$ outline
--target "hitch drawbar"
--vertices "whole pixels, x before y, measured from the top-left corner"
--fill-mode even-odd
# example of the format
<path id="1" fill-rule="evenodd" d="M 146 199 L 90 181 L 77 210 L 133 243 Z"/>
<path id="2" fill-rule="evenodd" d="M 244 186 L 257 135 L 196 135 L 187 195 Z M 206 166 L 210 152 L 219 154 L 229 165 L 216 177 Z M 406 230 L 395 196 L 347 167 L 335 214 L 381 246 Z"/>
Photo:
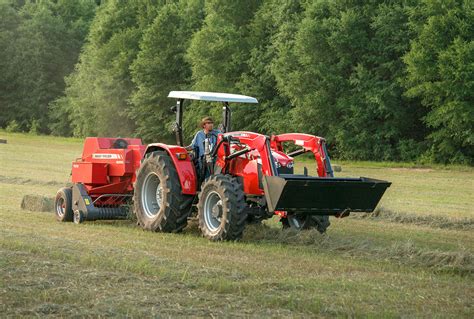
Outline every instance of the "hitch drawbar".
<path id="1" fill-rule="evenodd" d="M 300 175 L 290 175 L 282 174 L 278 176 L 263 176 L 263 184 L 268 208 L 270 212 L 279 211 L 283 211 L 303 213 L 318 215 L 334 215 L 346 212 L 372 212 L 375 208 L 386 190 L 391 184 L 390 182 L 363 177 L 357 178 L 323 178 Z"/>

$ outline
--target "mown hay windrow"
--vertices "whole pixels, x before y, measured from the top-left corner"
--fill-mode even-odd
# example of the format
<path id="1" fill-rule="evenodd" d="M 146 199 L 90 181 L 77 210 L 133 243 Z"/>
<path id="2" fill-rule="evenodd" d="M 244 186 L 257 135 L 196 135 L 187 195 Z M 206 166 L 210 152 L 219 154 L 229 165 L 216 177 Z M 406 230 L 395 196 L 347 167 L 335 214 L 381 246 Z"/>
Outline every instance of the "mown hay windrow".
<path id="1" fill-rule="evenodd" d="M 21 203 L 21 208 L 25 210 L 33 211 L 48 212 L 53 212 L 54 210 L 54 199 L 49 197 L 38 195 L 29 194 L 24 196 Z"/>
<path id="2" fill-rule="evenodd" d="M 56 186 L 68 186 L 72 185 L 71 183 L 67 182 L 67 183 L 55 181 L 41 181 L 18 177 L 9 177 L 1 175 L 0 176 L 0 183 L 8 184 L 23 185 L 35 185 Z"/>
<path id="3" fill-rule="evenodd" d="M 265 225 L 249 225 L 245 231 L 243 241 L 290 245 L 296 248 L 307 249 L 309 248 L 315 251 L 322 252 L 336 252 L 343 255 L 358 257 L 370 257 L 380 259 L 389 260 L 405 265 L 425 267 L 438 271 L 446 271 L 457 274 L 470 276 L 474 275 L 474 255 L 471 251 L 464 249 L 449 252 L 421 247 L 416 246 L 412 241 L 402 239 L 389 245 L 385 245 L 366 239 L 360 239 L 341 237 L 334 237 L 327 234 L 321 234 L 315 230 L 307 230 L 299 232 L 291 229 L 283 230 Z"/>
<path id="4" fill-rule="evenodd" d="M 472 218 L 452 219 L 441 216 L 427 215 L 423 215 L 400 213 L 389 210 L 382 207 L 376 209 L 373 213 L 359 214 L 354 214 L 349 218 L 359 218 L 363 219 L 365 218 L 373 220 L 381 220 L 399 223 L 405 223 L 444 229 L 467 230 L 474 230 L 474 219 Z"/>

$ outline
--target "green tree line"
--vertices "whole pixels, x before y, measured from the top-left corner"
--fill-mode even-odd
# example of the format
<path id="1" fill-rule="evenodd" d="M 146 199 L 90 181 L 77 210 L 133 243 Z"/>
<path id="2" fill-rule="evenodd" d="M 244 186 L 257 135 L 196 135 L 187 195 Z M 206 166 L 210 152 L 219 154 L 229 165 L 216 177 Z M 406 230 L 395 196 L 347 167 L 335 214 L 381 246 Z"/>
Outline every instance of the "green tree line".
<path id="1" fill-rule="evenodd" d="M 90 23 L 94 17 L 97 4 L 93 1 L 16 1 L 0 0 L 0 127 L 7 127 L 11 130 L 26 131 L 37 133 L 51 133 L 49 125 L 54 116 L 50 110 L 51 104 L 65 91 L 64 77 L 72 72 L 76 63 L 82 46 L 87 35 Z"/>
<path id="2" fill-rule="evenodd" d="M 174 117 L 169 108 L 175 102 L 166 97 L 170 90 L 195 90 L 236 93 L 254 96 L 260 101 L 259 105 L 234 105 L 233 110 L 233 129 L 257 131 L 266 134 L 298 131 L 326 137 L 331 154 L 339 159 L 415 161 L 474 164 L 474 2 L 470 0 L 304 0 L 175 0 L 99 1 L 0 1 L 0 94 L 1 128 L 68 136 L 138 136 L 147 141 L 173 142 L 172 125 Z M 201 117 L 211 115 L 220 119 L 221 107 L 203 102 L 186 105 L 184 125 L 186 138 L 191 138 Z"/>

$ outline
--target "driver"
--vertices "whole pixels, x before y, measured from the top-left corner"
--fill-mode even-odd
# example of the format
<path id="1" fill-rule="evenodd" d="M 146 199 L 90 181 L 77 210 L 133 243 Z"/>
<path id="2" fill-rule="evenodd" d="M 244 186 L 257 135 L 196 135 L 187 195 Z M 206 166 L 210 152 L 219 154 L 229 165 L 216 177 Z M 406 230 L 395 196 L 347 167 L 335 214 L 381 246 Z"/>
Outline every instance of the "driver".
<path id="1" fill-rule="evenodd" d="M 207 116 L 202 119 L 201 124 L 202 130 L 200 130 L 196 133 L 190 146 L 191 149 L 195 150 L 195 157 L 200 158 L 205 155 L 204 143 L 205 139 L 209 137 L 209 142 L 211 151 L 217 142 L 217 136 L 221 131 L 213 129 L 214 122 L 211 117 Z"/>

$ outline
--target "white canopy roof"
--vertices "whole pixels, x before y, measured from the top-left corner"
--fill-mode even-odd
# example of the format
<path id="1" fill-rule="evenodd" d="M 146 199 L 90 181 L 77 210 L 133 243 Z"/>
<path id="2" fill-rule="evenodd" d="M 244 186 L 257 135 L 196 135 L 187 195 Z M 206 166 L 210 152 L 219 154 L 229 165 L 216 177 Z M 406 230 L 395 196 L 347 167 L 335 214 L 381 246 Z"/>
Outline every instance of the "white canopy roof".
<path id="1" fill-rule="evenodd" d="M 250 103 L 258 103 L 257 99 L 252 97 L 242 95 L 234 94 L 223 93 L 209 92 L 185 91 L 171 91 L 168 96 L 169 98 L 187 99 L 207 101 L 224 102 Z"/>

